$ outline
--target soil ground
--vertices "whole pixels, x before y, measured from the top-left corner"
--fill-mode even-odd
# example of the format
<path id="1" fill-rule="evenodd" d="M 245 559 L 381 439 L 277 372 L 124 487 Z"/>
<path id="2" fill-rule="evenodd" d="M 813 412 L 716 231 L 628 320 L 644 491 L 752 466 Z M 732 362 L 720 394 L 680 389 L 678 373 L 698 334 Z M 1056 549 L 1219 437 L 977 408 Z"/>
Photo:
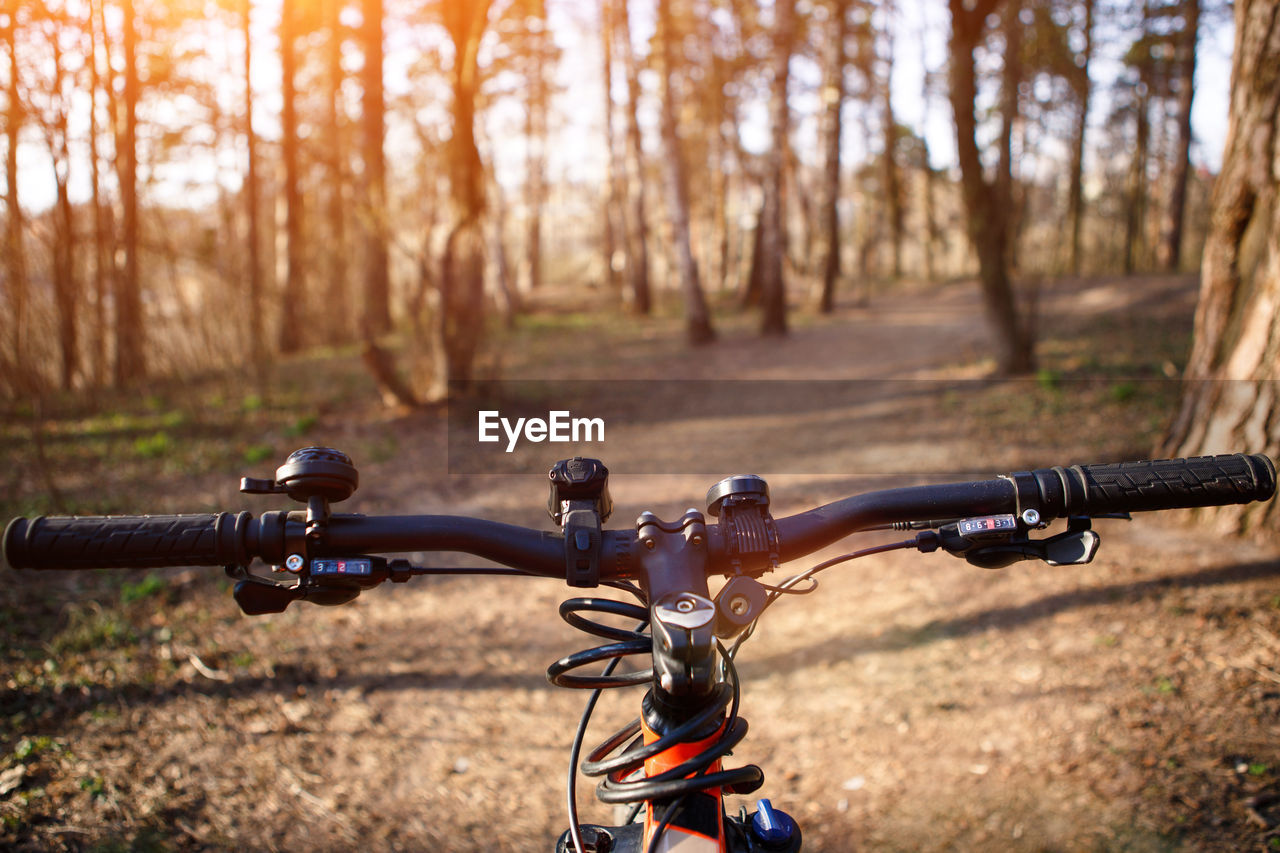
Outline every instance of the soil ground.
<path id="1" fill-rule="evenodd" d="M 825 572 L 818 592 L 773 606 L 738 658 L 750 734 L 729 761 L 760 764 L 768 797 L 803 823 L 807 850 L 1280 850 L 1280 547 L 1219 538 L 1185 514 L 1096 523 L 1104 544 L 1092 565 L 1059 569 L 1023 563 L 992 573 L 943 556 L 896 552 Z M 0 596 L 0 846 L 17 850 L 547 850 L 566 823 L 563 784 L 570 740 L 586 694 L 549 686 L 546 665 L 593 642 L 555 617 L 565 586 L 539 579 L 435 579 L 376 590 L 339 609 L 296 605 L 279 617 L 241 617 L 222 580 L 200 571 L 9 574 Z M 667 518 L 697 504 L 718 476 L 751 469 L 769 477 L 778 516 L 880 485 L 983 476 L 1029 467 L 1146 456 L 1176 401 L 1176 377 L 1189 334 L 1195 283 L 1183 277 L 1052 282 L 1040 296 L 1044 371 L 1024 382 L 985 381 L 985 334 L 973 285 L 923 289 L 807 322 L 782 341 L 763 344 L 743 318 L 729 319 L 715 347 L 684 349 L 674 319 L 610 325 L 565 312 L 528 317 L 493 358 L 503 378 L 868 380 L 863 401 L 795 401 L 742 422 L 703 416 L 764 385 L 724 383 L 723 399 L 649 401 L 609 439 L 616 526 L 651 508 Z M 238 474 L 268 472 L 292 446 L 316 442 L 348 449 L 362 472 L 351 512 L 461 512 L 546 528 L 544 475 L 449 476 L 448 424 L 440 411 L 389 413 L 377 407 L 350 358 L 283 364 L 284 376 L 309 375 L 311 385 L 277 384 L 266 405 L 226 377 L 169 389 L 104 421 L 67 404 L 10 412 L 1 435 L 8 498 L 3 513 L 271 509 L 275 503 L 234 493 Z M 592 744 L 635 715 L 638 689 L 607 693 L 587 739 Z M 584 820 L 610 821 L 583 778 L 579 798 Z"/>

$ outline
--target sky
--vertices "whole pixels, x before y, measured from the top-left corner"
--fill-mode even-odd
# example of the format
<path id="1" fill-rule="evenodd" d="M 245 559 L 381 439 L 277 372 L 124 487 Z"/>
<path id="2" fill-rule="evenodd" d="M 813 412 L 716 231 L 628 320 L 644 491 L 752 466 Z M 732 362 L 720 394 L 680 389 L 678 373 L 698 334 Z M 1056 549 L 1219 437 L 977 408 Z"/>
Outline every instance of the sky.
<path id="1" fill-rule="evenodd" d="M 549 148 L 548 169 L 553 180 L 600 181 L 605 169 L 602 141 L 600 63 L 597 4 L 581 0 L 548 0 L 549 15 L 563 58 L 557 74 L 560 85 L 557 139 Z M 895 25 L 893 100 L 897 118 L 925 135 L 936 168 L 954 164 L 955 148 L 949 107 L 940 95 L 926 102 L 923 93 L 924 74 L 944 67 L 949 17 L 944 0 L 902 0 Z M 1218 171 L 1226 132 L 1232 27 L 1229 15 L 1201 32 L 1193 113 L 1193 163 Z M 278 61 L 274 53 L 274 29 L 278 5 L 268 2 L 256 5 L 255 129 L 267 139 L 278 135 Z M 230 151 L 219 161 L 207 158 L 168 165 L 151 194 L 158 201 L 203 204 L 213 202 L 217 188 L 203 177 L 218 174 L 225 181 L 237 182 L 240 165 Z M 40 146 L 29 146 L 20 152 L 20 189 L 26 208 L 37 209 L 51 205 L 55 190 L 48 158 Z M 385 75 L 390 93 L 408 88 L 406 70 L 425 47 L 407 32 L 389 29 Z M 501 182 L 516 186 L 523 178 L 523 143 L 517 140 L 492 146 Z M 1118 73 L 1121 46 L 1102 40 L 1092 71 L 1095 80 L 1103 84 Z M 501 140 L 517 135 L 523 120 L 510 107 L 486 118 L 490 138 Z M 762 110 L 750 111 L 742 129 L 745 147 L 759 151 L 769 144 Z M 651 2 L 634 6 L 633 39 L 641 50 L 652 30 Z M 1099 128 L 1108 110 L 1105 88 L 1099 85 L 1091 107 L 1090 126 Z M 864 156 L 866 148 L 855 122 L 846 136 L 850 161 Z M 75 168 L 73 173 L 72 198 L 88 199 L 87 168 Z M 159 108 L 168 118 L 178 120 L 190 110 L 175 102 Z M 393 126 L 387 145 L 393 162 L 396 147 L 404 142 L 404 127 L 397 133 Z M 239 46 L 227 45 L 226 67 L 238 69 Z M 235 109 L 238 89 L 228 84 L 226 96 Z M 805 87 L 804 69 L 796 68 L 797 88 Z M 797 127 L 797 134 L 813 133 L 802 124 Z M 652 97 L 645 106 L 652 119 Z"/>

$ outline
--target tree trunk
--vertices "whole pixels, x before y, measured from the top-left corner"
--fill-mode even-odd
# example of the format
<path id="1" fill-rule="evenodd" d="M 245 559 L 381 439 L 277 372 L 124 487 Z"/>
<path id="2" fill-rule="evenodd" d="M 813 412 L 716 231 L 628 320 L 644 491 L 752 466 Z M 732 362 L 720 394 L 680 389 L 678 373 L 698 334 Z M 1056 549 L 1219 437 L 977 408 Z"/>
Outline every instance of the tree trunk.
<path id="1" fill-rule="evenodd" d="M 342 56 L 345 39 L 345 25 L 341 22 L 344 0 L 325 0 L 328 32 L 327 82 L 329 90 L 326 100 L 326 134 L 330 147 L 324 164 L 327 173 L 326 202 L 326 215 L 329 245 L 326 291 L 325 325 L 332 340 L 342 342 L 350 340 L 354 330 L 351 294 L 348 282 L 346 208 L 346 194 L 347 178 L 344 163 L 347 146 L 343 131 L 342 85 L 347 76 L 342 66 Z"/>
<path id="2" fill-rule="evenodd" d="M 449 394 L 449 382 L 470 382 L 484 326 L 484 247 L 483 215 L 485 208 L 483 167 L 475 139 L 475 101 L 479 86 L 478 51 L 487 23 L 489 0 L 446 6 L 446 27 L 454 44 L 453 95 L 453 131 L 448 146 L 450 192 L 454 222 L 448 235 L 441 266 L 436 385 L 431 394 L 437 399 Z"/>
<path id="3" fill-rule="evenodd" d="M 962 0 L 949 0 L 952 17 L 950 79 L 950 96 L 957 132 L 957 149 L 961 170 L 961 187 L 970 239 L 978 256 L 984 309 L 995 336 L 997 373 L 1006 375 L 1027 373 L 1034 369 L 1034 340 L 1017 306 L 1008 268 L 1009 212 L 1010 199 L 999 190 L 1010 185 L 1008 178 L 998 178 L 994 186 L 985 179 L 976 140 L 976 83 L 974 52 L 982 37 L 987 17 L 995 11 L 999 0 L 983 0 L 971 5 Z M 1001 169 L 1010 166 L 1006 159 Z"/>
<path id="4" fill-rule="evenodd" d="M 608 173 L 603 201 L 602 244 L 603 275 L 610 294 L 618 293 L 621 289 L 620 270 L 614 262 L 617 251 L 618 235 L 622 235 L 625 244 L 625 227 L 620 227 L 618 221 L 621 210 L 620 184 L 625 180 L 623 160 L 619 155 L 614 130 L 613 73 L 613 18 L 615 13 L 611 1 L 603 0 L 600 4 L 602 60 L 603 124 L 607 156 Z"/>
<path id="5" fill-rule="evenodd" d="M 78 289 L 75 272 L 74 233 L 74 216 L 68 190 L 71 162 L 67 103 L 62 52 L 59 40 L 61 33 L 55 28 L 50 41 L 53 82 L 52 91 L 55 110 L 51 127 L 47 127 L 47 139 L 52 160 L 56 194 L 54 209 L 53 281 L 56 308 L 60 359 L 59 385 L 65 392 L 72 389 L 80 361 L 77 317 Z"/>
<path id="6" fill-rule="evenodd" d="M 770 92 L 769 113 L 771 128 L 771 146 L 767 155 L 763 188 L 764 198 L 761 222 L 761 301 L 762 309 L 761 334 L 777 336 L 787 334 L 786 291 L 783 264 L 786 243 L 784 221 L 783 188 L 787 149 L 789 145 L 789 121 L 788 84 L 794 24 L 794 0 L 777 0 L 774 6 L 773 75 Z"/>
<path id="7" fill-rule="evenodd" d="M 116 348 L 115 381 L 119 385 L 142 379 L 146 374 L 145 351 L 146 332 L 141 296 L 140 265 L 140 234 L 137 193 L 137 109 L 139 97 L 139 79 L 137 61 L 137 30 L 135 17 L 134 0 L 121 0 L 123 39 L 124 80 L 123 95 L 125 119 L 118 159 L 122 217 L 122 241 L 124 253 L 124 265 L 116 296 Z"/>
<path id="8" fill-rule="evenodd" d="M 525 106 L 526 202 L 528 213 L 525 249 L 529 291 L 539 289 L 543 283 L 542 244 L 542 218 L 547 196 L 547 185 L 545 171 L 545 152 L 547 145 L 547 98 L 545 76 L 551 70 L 544 67 L 543 56 L 545 49 L 543 40 L 546 36 L 545 5 L 541 0 L 534 0 L 530 4 L 529 17 L 541 21 L 541 26 L 530 34 L 526 78 L 528 93 Z"/>
<path id="9" fill-rule="evenodd" d="M 926 238 L 924 248 L 924 256 L 927 280 L 936 281 L 939 276 L 937 257 L 940 243 L 945 250 L 945 235 L 938 222 L 937 199 L 938 171 L 932 167 L 927 143 L 922 139 L 922 159 L 924 174 L 924 216 L 926 227 Z"/>
<path id="10" fill-rule="evenodd" d="M 1131 274 L 1138 268 L 1145 253 L 1145 241 L 1143 237 L 1147 196 L 1147 184 L 1146 180 L 1150 124 L 1149 120 L 1150 100 L 1149 94 L 1145 93 L 1138 97 L 1135 119 L 1135 145 L 1126 182 L 1125 209 L 1125 229 L 1123 255 L 1124 274 Z"/>
<path id="11" fill-rule="evenodd" d="M 1192 141 L 1191 115 L 1194 92 L 1194 81 L 1200 8 L 1199 0 L 1182 0 L 1184 27 L 1178 38 L 1178 74 L 1176 158 L 1173 164 L 1169 205 L 1161 249 L 1161 266 L 1168 271 L 1176 271 L 1180 266 L 1186 202 L 1187 181 L 1190 167 L 1190 149 Z"/>
<path id="12" fill-rule="evenodd" d="M 1131 274 L 1137 269 L 1145 252 L 1144 236 L 1148 185 L 1147 177 L 1151 104 L 1150 57 L 1146 62 L 1139 66 L 1139 80 L 1135 97 L 1135 131 L 1134 149 L 1126 179 L 1125 194 L 1125 229 L 1123 249 L 1123 270 L 1126 275 Z M 1152 0 L 1143 0 L 1142 33 L 1144 37 L 1149 33 L 1151 25 Z"/>
<path id="13" fill-rule="evenodd" d="M 362 0 L 361 8 L 363 20 L 360 39 L 365 61 L 360 74 L 362 86 L 361 155 L 364 162 L 361 228 L 365 269 L 362 319 L 363 335 L 367 339 L 391 329 L 386 176 L 384 147 L 385 125 L 385 106 L 383 90 L 383 0 Z"/>
<path id="14" fill-rule="evenodd" d="M 502 298 L 504 326 L 508 329 L 515 329 L 516 319 L 521 311 L 521 302 L 519 292 L 510 268 L 506 248 L 506 204 L 499 183 L 495 180 L 491 185 L 492 208 L 493 212 L 491 230 L 491 254 L 494 260 L 496 277 Z"/>
<path id="15" fill-rule="evenodd" d="M 627 270 L 633 312 L 643 316 L 651 313 L 651 302 L 647 250 L 648 240 L 644 164 L 642 141 L 637 115 L 640 92 L 637 63 L 631 41 L 628 7 L 624 4 L 617 8 L 618 37 L 622 46 L 628 93 L 627 119 L 627 151 L 628 199 L 629 207 L 627 245 Z"/>
<path id="16" fill-rule="evenodd" d="M 90 72 L 89 111 L 89 156 L 91 180 L 90 201 L 93 217 L 93 312 L 91 348 L 92 383 L 96 388 L 105 385 L 107 361 L 107 328 L 106 307 L 109 284 L 114 275 L 114 261 L 111 256 L 109 233 L 101 192 L 101 160 L 99 148 L 98 95 L 102 83 L 99 73 L 97 48 L 99 35 L 106 39 L 105 27 L 99 31 L 98 18 L 104 4 L 101 0 L 94 0 L 87 6 L 86 27 L 89 38 L 89 53 L 87 59 Z"/>
<path id="17" fill-rule="evenodd" d="M 303 234 L 303 197 L 301 189 L 301 165 L 299 161 L 299 134 L 296 87 L 298 22 L 300 15 L 298 0 L 283 0 L 281 7 L 280 40 L 282 110 L 281 115 L 281 153 L 284 171 L 283 186 L 285 205 L 286 268 L 277 336 L 277 342 L 281 353 L 293 353 L 303 346 L 303 333 L 309 320 L 306 304 Z"/>
<path id="18" fill-rule="evenodd" d="M 658 0 L 657 14 L 659 54 L 661 61 L 660 79 L 661 93 L 660 126 L 664 147 L 667 202 L 686 316 L 686 337 L 694 345 L 712 342 L 715 337 L 691 244 L 688 188 L 684 163 L 676 125 L 677 108 L 673 86 L 676 34 L 673 27 L 669 0 Z"/>
<path id="19" fill-rule="evenodd" d="M 881 95 L 882 103 L 883 165 L 885 185 L 884 192 L 892 249 L 892 277 L 897 280 L 903 275 L 902 254 L 905 229 L 905 210 L 901 172 L 897 158 L 898 127 L 892 104 L 892 83 L 893 61 L 892 38 L 888 22 L 892 14 L 892 4 L 888 4 L 885 12 L 886 18 L 885 35 L 889 46 Z"/>
<path id="20" fill-rule="evenodd" d="M 241 10 L 244 45 L 244 130 L 246 142 L 246 177 L 243 191 L 247 226 L 246 243 L 246 260 L 245 305 L 248 315 L 248 339 L 246 351 L 251 364 L 259 371 L 265 366 L 266 341 L 262 312 L 262 292 L 260 250 L 259 191 L 257 171 L 257 152 L 256 135 L 253 128 L 252 50 L 251 23 L 252 0 L 242 0 Z"/>
<path id="21" fill-rule="evenodd" d="M 834 0 L 832 12 L 833 19 L 832 54 L 822 95 L 826 108 L 823 216 L 825 239 L 825 252 L 820 307 L 821 313 L 828 314 L 834 310 L 835 294 L 841 270 L 840 248 L 840 225 L 838 205 L 840 194 L 840 181 L 841 113 L 845 97 L 844 73 L 847 60 L 846 42 L 848 25 L 848 0 Z"/>
<path id="22" fill-rule="evenodd" d="M 1083 28 L 1084 45 L 1080 57 L 1082 61 L 1075 83 L 1078 103 L 1072 145 L 1068 207 L 1070 226 L 1070 246 L 1069 265 L 1072 275 L 1079 275 L 1081 266 L 1081 244 L 1084 207 L 1083 200 L 1083 170 L 1088 114 L 1091 95 L 1092 83 L 1088 73 L 1093 51 L 1093 28 L 1095 0 L 1084 0 L 1085 18 Z"/>
<path id="23" fill-rule="evenodd" d="M 1227 452 L 1261 452 L 1280 458 L 1280 175 L 1273 169 L 1280 147 L 1280 3 L 1275 0 L 1236 0 L 1231 100 L 1223 167 L 1213 190 L 1211 221 L 1202 263 L 1200 296 L 1182 406 L 1163 450 L 1180 456 Z M 1276 535 L 1280 501 L 1274 499 L 1266 503 L 1203 510 L 1219 530 Z"/>
<path id="24" fill-rule="evenodd" d="M 711 161 L 711 190 L 712 224 L 708 238 L 714 265 L 715 290 L 723 294 L 728 289 L 729 267 L 729 222 L 730 172 L 729 161 L 732 144 L 726 137 L 725 128 L 730 120 L 730 100 L 725 91 L 727 81 L 725 63 L 720 57 L 713 56 L 711 60 L 709 102 L 708 109 L 715 127 L 707 135 Z"/>
<path id="25" fill-rule="evenodd" d="M 1002 24 L 1005 42 L 1000 92 L 1000 112 L 1001 128 L 998 140 L 998 159 L 995 180 L 995 198 L 1005 212 L 1004 216 L 1006 235 L 1006 264 L 1011 272 L 1017 270 L 1017 245 L 1021 218 L 1017 203 L 1013 170 L 1013 136 L 1020 109 L 1019 87 L 1022 81 L 1023 24 L 1019 18 L 1023 0 L 1005 0 Z"/>
<path id="26" fill-rule="evenodd" d="M 7 24 L 3 32 L 9 62 L 8 107 L 6 126 L 6 198 L 5 267 L 8 296 L 8 312 L 11 323 L 11 338 L 13 373 L 18 390 L 26 390 L 30 378 L 27 374 L 26 347 L 28 286 L 24 240 L 24 219 L 19 197 L 18 172 L 19 132 L 24 120 L 24 113 L 19 88 L 19 74 L 16 46 L 17 17 L 15 8 L 11 6 Z"/>
<path id="27" fill-rule="evenodd" d="M 755 217 L 755 224 L 751 233 L 751 251 L 749 255 L 748 269 L 740 299 L 740 305 L 744 308 L 752 308 L 761 304 L 763 287 L 764 241 L 764 229 L 763 225 L 765 204 L 763 196 Z"/>

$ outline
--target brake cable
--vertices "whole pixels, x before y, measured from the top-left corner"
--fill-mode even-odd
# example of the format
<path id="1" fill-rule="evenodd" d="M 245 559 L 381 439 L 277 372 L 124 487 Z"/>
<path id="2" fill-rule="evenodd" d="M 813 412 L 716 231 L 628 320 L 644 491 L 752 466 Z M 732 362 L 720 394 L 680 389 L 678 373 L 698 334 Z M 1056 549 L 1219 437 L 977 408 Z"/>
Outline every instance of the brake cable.
<path id="1" fill-rule="evenodd" d="M 770 592 L 758 616 L 738 637 L 728 651 L 730 657 L 735 656 L 741 645 L 753 634 L 760 617 L 768 607 L 784 595 L 807 595 L 818 589 L 818 582 L 814 575 L 836 565 L 859 558 L 897 550 L 919 547 L 920 543 L 916 537 L 912 539 L 866 548 L 829 559 L 799 574 L 787 578 L 776 585 L 760 584 Z M 797 585 L 807 581 L 809 585 L 802 589 L 795 589 Z"/>

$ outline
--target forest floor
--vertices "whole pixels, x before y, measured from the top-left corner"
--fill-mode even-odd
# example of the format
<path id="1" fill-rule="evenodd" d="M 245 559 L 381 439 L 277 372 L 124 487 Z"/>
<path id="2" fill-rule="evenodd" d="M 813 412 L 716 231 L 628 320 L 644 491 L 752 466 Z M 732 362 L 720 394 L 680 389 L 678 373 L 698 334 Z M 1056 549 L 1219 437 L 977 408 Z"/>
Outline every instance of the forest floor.
<path id="1" fill-rule="evenodd" d="M 1092 565 L 1059 569 L 1024 563 L 991 573 L 942 556 L 896 552 L 827 571 L 816 594 L 778 602 L 738 658 L 750 734 L 728 762 L 762 765 L 767 796 L 802 822 L 807 850 L 1280 850 L 1280 545 L 1220 539 L 1181 513 L 1097 523 L 1104 545 Z M 570 740 L 586 694 L 549 686 L 543 671 L 556 658 L 594 643 L 555 616 L 566 587 L 536 579 L 434 579 L 371 591 L 344 608 L 296 605 L 277 617 L 242 617 L 217 572 L 10 573 L 0 591 L 0 847 L 17 850 L 548 850 L 566 823 L 563 786 Z M 563 310 L 532 313 L 487 358 L 495 378 L 603 380 L 643 397 L 612 420 L 606 449 L 617 527 L 649 508 L 668 518 L 699 502 L 719 476 L 752 470 L 768 477 L 779 516 L 879 485 L 975 478 L 1028 467 L 1147 456 L 1173 411 L 1196 292 L 1191 278 L 1049 281 L 1040 296 L 1041 371 L 1031 380 L 989 381 L 985 331 L 973 284 L 916 288 L 801 322 L 784 341 L 761 341 L 746 315 L 729 316 L 714 347 L 687 349 L 674 316 L 640 323 Z M 278 508 L 278 502 L 236 494 L 240 474 L 266 475 L 295 446 L 326 443 L 350 452 L 362 475 L 350 512 L 460 512 L 545 528 L 545 473 L 476 474 L 442 412 L 384 410 L 349 352 L 287 361 L 260 387 L 231 376 L 154 385 L 146 396 L 12 406 L 0 421 L 0 516 L 46 512 L 159 512 Z M 587 740 L 592 744 L 634 716 L 638 690 L 606 694 Z M 579 797 L 584 820 L 610 821 L 584 778 Z M 539 465 L 569 454 L 538 445 Z"/>

